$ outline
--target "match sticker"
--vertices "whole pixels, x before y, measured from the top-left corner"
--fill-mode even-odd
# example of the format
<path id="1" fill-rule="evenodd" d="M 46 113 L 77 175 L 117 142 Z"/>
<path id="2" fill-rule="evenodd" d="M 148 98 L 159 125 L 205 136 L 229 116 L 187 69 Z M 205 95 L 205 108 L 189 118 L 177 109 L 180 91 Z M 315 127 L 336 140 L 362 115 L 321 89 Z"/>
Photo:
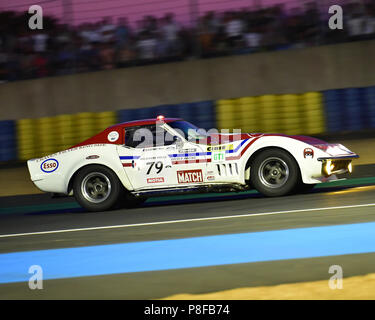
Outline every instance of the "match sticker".
<path id="1" fill-rule="evenodd" d="M 200 170 L 193 170 L 177 171 L 177 175 L 178 183 L 196 183 L 203 182 L 203 177 L 202 170 L 198 169 Z"/>

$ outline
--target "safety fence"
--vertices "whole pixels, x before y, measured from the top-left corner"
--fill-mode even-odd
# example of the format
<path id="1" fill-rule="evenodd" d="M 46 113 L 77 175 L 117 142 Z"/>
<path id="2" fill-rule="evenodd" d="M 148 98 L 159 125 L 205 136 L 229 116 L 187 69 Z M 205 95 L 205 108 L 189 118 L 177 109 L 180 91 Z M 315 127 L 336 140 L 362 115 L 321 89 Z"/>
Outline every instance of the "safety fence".
<path id="1" fill-rule="evenodd" d="M 102 112 L 98 113 L 88 112 L 35 119 L 27 119 L 0 121 L 0 162 L 20 160 L 24 161 L 32 158 L 44 156 L 70 147 L 92 136 L 106 128 L 116 123 L 142 119 L 152 119 L 159 115 L 182 118 L 201 128 L 208 130 L 213 128 L 222 129 L 239 129 L 243 132 L 255 132 L 316 135 L 324 133 L 347 132 L 375 128 L 375 86 L 371 87 L 339 89 L 317 92 L 308 92 L 300 94 L 270 95 L 188 103 L 169 105 L 162 105 L 153 107 Z"/>

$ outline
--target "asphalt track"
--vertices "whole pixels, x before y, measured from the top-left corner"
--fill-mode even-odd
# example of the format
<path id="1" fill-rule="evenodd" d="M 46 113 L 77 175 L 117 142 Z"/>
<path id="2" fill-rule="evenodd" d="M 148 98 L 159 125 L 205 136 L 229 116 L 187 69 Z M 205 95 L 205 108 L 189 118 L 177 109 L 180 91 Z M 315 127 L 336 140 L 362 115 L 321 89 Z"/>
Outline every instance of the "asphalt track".
<path id="1" fill-rule="evenodd" d="M 232 242 L 235 235 L 256 236 L 265 234 L 276 235 L 271 231 L 282 230 L 301 230 L 307 234 L 317 229 L 321 237 L 319 247 L 324 248 L 325 236 L 331 231 L 320 227 L 350 225 L 369 228 L 375 220 L 375 178 L 362 178 L 322 186 L 309 193 L 277 198 L 266 198 L 253 191 L 239 194 L 209 194 L 149 199 L 143 207 L 95 213 L 84 212 L 71 198 L 50 199 L 49 195 L 35 195 L 0 198 L 0 263 L 9 254 L 38 254 L 44 250 L 52 256 L 62 248 L 78 249 L 91 248 L 112 248 L 114 244 L 129 245 L 127 253 L 133 254 L 133 245 L 144 244 L 143 255 L 157 261 L 154 244 L 162 244 L 169 248 L 179 238 L 182 242 L 180 255 L 185 255 L 194 260 L 194 248 L 188 248 L 191 237 L 199 240 L 195 250 L 200 252 L 199 241 L 203 243 L 213 235 L 224 252 L 232 247 L 225 248 L 226 235 Z M 306 255 L 296 258 L 265 260 L 237 263 L 199 265 L 199 260 L 195 267 L 164 267 L 150 271 L 115 273 L 75 277 L 62 277 L 43 281 L 44 290 L 30 290 L 27 281 L 18 282 L 4 281 L 0 285 L 0 299 L 148 299 L 161 298 L 180 293 L 205 293 L 243 287 L 251 287 L 329 279 L 328 269 L 332 265 L 342 265 L 345 277 L 375 273 L 375 249 L 366 248 L 356 253 L 351 249 L 364 243 L 355 243 L 356 235 L 361 239 L 361 228 L 357 234 L 345 240 L 348 253 L 322 254 L 309 255 L 310 249 L 306 244 Z M 252 248 L 259 247 L 260 240 L 249 241 L 242 245 Z M 82 269 L 87 267 L 82 255 Z M 0 278 L 4 268 L 0 265 Z M 336 241 L 331 237 L 329 241 Z"/>

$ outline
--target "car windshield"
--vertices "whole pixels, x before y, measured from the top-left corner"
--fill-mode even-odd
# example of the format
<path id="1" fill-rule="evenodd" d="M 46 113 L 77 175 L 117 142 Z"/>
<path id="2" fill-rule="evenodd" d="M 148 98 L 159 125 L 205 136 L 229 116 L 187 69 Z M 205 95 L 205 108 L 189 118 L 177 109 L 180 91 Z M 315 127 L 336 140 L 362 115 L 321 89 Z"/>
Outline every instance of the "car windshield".
<path id="1" fill-rule="evenodd" d="M 200 129 L 194 125 L 186 121 L 172 121 L 174 122 L 169 122 L 168 125 L 184 136 L 186 140 L 191 141 L 195 141 L 201 139 L 205 139 L 207 138 L 207 134 L 205 130 L 204 129 Z"/>

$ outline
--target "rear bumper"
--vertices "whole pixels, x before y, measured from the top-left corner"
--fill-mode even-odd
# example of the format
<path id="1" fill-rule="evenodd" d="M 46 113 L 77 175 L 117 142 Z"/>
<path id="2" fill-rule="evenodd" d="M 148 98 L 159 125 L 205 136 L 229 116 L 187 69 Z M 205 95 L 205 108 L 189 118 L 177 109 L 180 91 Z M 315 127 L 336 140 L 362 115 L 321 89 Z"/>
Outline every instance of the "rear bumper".
<path id="1" fill-rule="evenodd" d="M 60 174 L 56 172 L 48 173 L 43 172 L 40 167 L 41 162 L 36 161 L 36 158 L 31 160 L 27 161 L 27 164 L 30 175 L 31 180 L 38 189 L 44 192 L 50 192 L 61 193 L 65 194 L 67 192 L 65 183 L 65 179 Z"/>

